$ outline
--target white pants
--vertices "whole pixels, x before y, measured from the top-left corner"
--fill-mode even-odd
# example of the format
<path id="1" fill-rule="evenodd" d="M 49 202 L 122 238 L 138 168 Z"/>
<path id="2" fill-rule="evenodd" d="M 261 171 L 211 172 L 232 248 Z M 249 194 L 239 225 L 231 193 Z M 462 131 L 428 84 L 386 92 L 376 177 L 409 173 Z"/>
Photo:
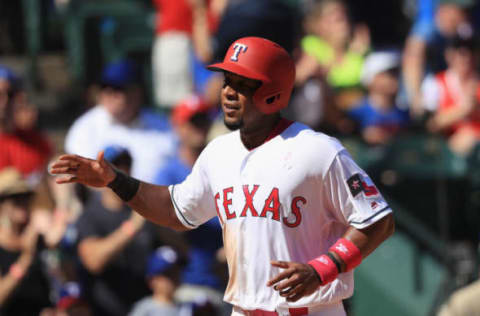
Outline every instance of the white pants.
<path id="1" fill-rule="evenodd" d="M 312 308 L 315 310 L 308 313 L 308 316 L 347 316 L 342 303 L 338 303 L 340 304 L 328 305 Z M 231 316 L 249 316 L 249 312 L 245 311 L 238 307 L 234 306 Z M 283 310 L 279 309 L 277 312 L 278 316 L 290 316 L 289 310 Z"/>
<path id="2" fill-rule="evenodd" d="M 186 34 L 182 32 L 168 32 L 159 36 L 156 36 L 152 51 L 153 83 L 155 101 L 158 106 L 169 108 L 173 107 L 181 100 L 190 95 L 193 91 L 193 85 L 191 61 L 192 45 L 190 37 Z"/>

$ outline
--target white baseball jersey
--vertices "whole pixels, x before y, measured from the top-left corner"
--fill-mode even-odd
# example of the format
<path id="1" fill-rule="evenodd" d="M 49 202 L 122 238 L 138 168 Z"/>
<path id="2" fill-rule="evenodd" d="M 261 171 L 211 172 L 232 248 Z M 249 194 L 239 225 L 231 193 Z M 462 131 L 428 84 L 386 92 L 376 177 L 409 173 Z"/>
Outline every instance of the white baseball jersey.
<path id="1" fill-rule="evenodd" d="M 188 228 L 195 228 L 214 216 L 218 216 L 223 228 L 223 236 L 229 271 L 229 281 L 224 297 L 225 301 L 247 310 L 262 309 L 271 311 L 282 308 L 313 307 L 321 305 L 338 304 L 353 293 L 353 272 L 341 273 L 336 280 L 320 288 L 316 292 L 293 303 L 288 302 L 272 288 L 266 286 L 267 281 L 282 271 L 270 265 L 271 260 L 306 262 L 323 254 L 342 236 L 350 225 L 359 228 L 365 228 L 390 213 L 390 208 L 364 171 L 359 167 L 336 139 L 315 131 L 300 123 L 293 123 L 277 135 L 253 150 L 246 149 L 240 139 L 239 130 L 219 137 L 209 143 L 198 159 L 191 173 L 183 183 L 169 187 L 176 214 L 181 222 Z"/>

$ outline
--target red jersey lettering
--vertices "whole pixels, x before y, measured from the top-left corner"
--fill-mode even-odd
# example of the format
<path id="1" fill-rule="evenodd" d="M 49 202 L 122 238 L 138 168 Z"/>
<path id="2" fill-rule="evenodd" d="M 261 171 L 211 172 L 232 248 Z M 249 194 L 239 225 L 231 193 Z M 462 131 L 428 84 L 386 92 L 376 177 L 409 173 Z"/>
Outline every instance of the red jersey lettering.
<path id="1" fill-rule="evenodd" d="M 232 199 L 229 199 L 228 196 L 229 193 L 233 193 L 233 187 L 230 187 L 223 190 L 223 205 L 227 220 L 231 219 L 236 218 L 236 213 L 234 212 L 230 212 L 229 207 L 232 203 Z"/>
<path id="2" fill-rule="evenodd" d="M 300 196 L 297 196 L 292 200 L 291 207 L 292 212 L 295 216 L 295 221 L 291 223 L 287 221 L 287 217 L 283 217 L 283 223 L 287 226 L 291 228 L 297 227 L 301 222 L 302 218 L 302 217 L 299 206 L 298 207 L 298 202 L 302 202 L 304 206 L 307 202 L 305 198 Z"/>
<path id="3" fill-rule="evenodd" d="M 279 196 L 279 192 L 278 188 L 274 188 L 271 192 L 269 196 L 265 201 L 265 205 L 260 216 L 262 217 L 266 217 L 266 212 L 270 212 L 274 215 L 272 215 L 272 219 L 279 221 L 280 219 L 280 215 L 279 217 L 280 209 L 279 211 L 280 205 Z"/>
<path id="4" fill-rule="evenodd" d="M 253 204 L 253 198 L 255 194 L 259 187 L 259 185 L 254 185 L 254 186 L 251 192 L 248 191 L 248 185 L 243 185 L 243 190 L 245 197 L 245 205 L 242 212 L 240 216 L 245 218 L 248 209 L 250 209 L 250 211 L 253 217 L 258 217 L 258 214 Z"/>

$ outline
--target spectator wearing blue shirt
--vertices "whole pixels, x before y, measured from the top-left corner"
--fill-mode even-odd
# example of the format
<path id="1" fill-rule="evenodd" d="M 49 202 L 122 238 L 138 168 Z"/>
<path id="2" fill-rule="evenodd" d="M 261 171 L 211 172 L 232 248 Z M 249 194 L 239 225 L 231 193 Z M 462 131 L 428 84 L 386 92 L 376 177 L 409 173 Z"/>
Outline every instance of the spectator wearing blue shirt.
<path id="1" fill-rule="evenodd" d="M 408 124 L 409 118 L 408 111 L 399 107 L 397 100 L 399 88 L 399 81 L 398 72 L 400 64 L 400 55 L 394 52 L 375 52 L 369 55 L 366 59 L 362 73 L 362 82 L 368 91 L 367 95 L 355 106 L 348 112 L 349 116 L 354 120 L 361 132 L 362 137 L 368 144 L 377 145 L 387 143 L 392 136 Z"/>
<path id="2" fill-rule="evenodd" d="M 473 0 L 424 0 L 418 1 L 421 12 L 417 18 L 406 41 L 403 59 L 402 69 L 404 80 L 411 106 L 413 116 L 421 118 L 424 113 L 422 105 L 421 91 L 420 87 L 423 79 L 426 74 L 439 72 L 446 69 L 446 62 L 444 58 L 444 54 L 448 40 L 459 35 L 469 35 L 472 31 L 471 22 L 469 18 L 469 11 L 476 1 Z"/>
<path id="3" fill-rule="evenodd" d="M 97 99 L 98 104 L 83 114 L 74 121 L 65 138 L 65 152 L 75 154 L 94 159 L 102 149 L 111 144 L 116 144 L 128 149 L 133 159 L 131 175 L 143 181 L 153 181 L 154 172 L 162 167 L 168 158 L 175 154 L 176 146 L 176 138 L 166 117 L 158 115 L 146 107 L 142 106 L 142 91 L 140 83 L 140 71 L 138 65 L 130 60 L 120 60 L 106 65 L 102 72 L 100 87 Z"/>

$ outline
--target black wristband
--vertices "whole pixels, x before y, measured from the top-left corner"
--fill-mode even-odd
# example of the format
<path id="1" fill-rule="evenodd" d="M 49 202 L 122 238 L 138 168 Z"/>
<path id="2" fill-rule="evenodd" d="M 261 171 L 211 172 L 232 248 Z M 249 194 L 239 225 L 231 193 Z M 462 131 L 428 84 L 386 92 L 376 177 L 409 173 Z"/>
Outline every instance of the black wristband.
<path id="1" fill-rule="evenodd" d="M 115 170 L 116 176 L 113 181 L 110 182 L 107 186 L 113 190 L 123 201 L 128 202 L 134 197 L 138 190 L 140 185 L 140 181 L 129 176 L 119 170 Z"/>
<path id="2" fill-rule="evenodd" d="M 334 263 L 337 268 L 339 274 L 340 272 L 341 274 L 341 265 L 339 261 L 337 259 L 331 252 L 327 252 L 326 254 Z"/>

